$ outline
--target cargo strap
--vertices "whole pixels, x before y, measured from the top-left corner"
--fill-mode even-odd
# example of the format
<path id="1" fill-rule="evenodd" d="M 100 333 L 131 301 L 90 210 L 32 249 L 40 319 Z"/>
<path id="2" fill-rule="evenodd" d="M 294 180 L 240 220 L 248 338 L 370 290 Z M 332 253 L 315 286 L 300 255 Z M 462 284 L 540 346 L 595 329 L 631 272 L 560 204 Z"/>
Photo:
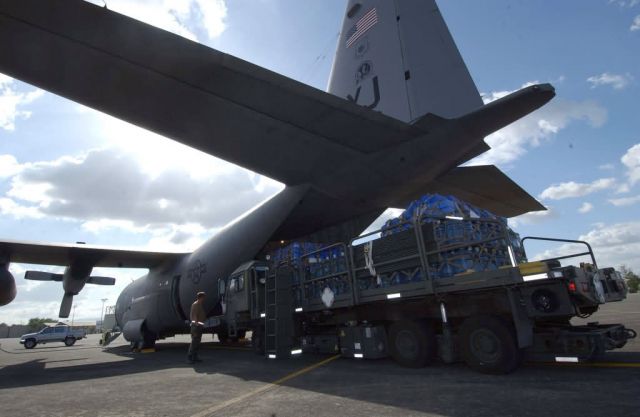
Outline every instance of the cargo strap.
<path id="1" fill-rule="evenodd" d="M 371 275 L 376 277 L 377 285 L 381 285 L 381 279 L 379 275 L 377 275 L 374 265 L 372 252 L 373 250 L 373 241 L 370 241 L 365 244 L 363 249 L 364 251 L 365 265 Z"/>

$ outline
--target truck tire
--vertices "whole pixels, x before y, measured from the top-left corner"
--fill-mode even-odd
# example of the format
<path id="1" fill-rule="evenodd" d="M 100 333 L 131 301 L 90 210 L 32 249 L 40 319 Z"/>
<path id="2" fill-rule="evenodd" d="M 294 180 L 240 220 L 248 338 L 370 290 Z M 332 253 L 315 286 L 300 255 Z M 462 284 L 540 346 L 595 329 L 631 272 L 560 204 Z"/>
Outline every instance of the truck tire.
<path id="1" fill-rule="evenodd" d="M 225 344 L 226 344 L 229 342 L 229 338 L 227 329 L 225 328 L 226 329 L 222 329 L 216 332 L 217 335 L 220 343 Z"/>
<path id="2" fill-rule="evenodd" d="M 24 343 L 24 347 L 27 349 L 33 349 L 37 344 L 36 340 L 34 339 L 26 339 Z"/>
<path id="3" fill-rule="evenodd" d="M 488 374 L 507 374 L 512 372 L 520 365 L 522 355 L 518 347 L 514 329 L 506 322 L 498 318 L 489 316 L 468 317 L 461 325 L 458 332 L 460 353 L 467 365 L 475 371 Z"/>
<path id="4" fill-rule="evenodd" d="M 418 368 L 423 367 L 432 362 L 436 354 L 437 346 L 435 335 L 432 325 L 428 322 L 424 321 L 396 321 L 391 324 L 388 329 L 389 350 L 392 357 L 397 363 L 405 367 Z"/>
<path id="5" fill-rule="evenodd" d="M 74 337 L 66 337 L 64 341 L 65 345 L 67 346 L 71 346 L 75 344 L 76 340 Z"/>

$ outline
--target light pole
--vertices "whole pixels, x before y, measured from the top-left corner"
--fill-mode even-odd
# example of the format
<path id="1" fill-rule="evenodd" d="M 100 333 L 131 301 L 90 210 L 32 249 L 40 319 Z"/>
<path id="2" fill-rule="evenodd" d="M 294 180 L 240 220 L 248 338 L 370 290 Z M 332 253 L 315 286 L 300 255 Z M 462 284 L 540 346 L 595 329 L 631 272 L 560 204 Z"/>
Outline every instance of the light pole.
<path id="1" fill-rule="evenodd" d="M 72 310 L 72 319 L 71 326 L 72 328 L 74 324 L 75 310 L 77 306 L 74 303 Z"/>
<path id="2" fill-rule="evenodd" d="M 107 298 L 103 298 L 102 300 L 101 298 L 102 303 L 100 319 L 100 333 L 102 333 L 104 329 L 103 330 L 104 314 L 104 305 L 107 300 L 108 300 Z"/>

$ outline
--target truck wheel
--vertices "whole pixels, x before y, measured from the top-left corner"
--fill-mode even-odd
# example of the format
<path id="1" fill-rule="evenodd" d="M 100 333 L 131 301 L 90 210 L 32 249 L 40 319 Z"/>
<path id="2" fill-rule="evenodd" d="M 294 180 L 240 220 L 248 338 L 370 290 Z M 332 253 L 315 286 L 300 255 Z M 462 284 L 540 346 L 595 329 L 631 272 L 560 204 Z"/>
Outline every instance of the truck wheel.
<path id="1" fill-rule="evenodd" d="M 434 358 L 436 353 L 436 340 L 433 328 L 430 323 L 423 321 L 396 321 L 389 326 L 388 331 L 389 347 L 390 353 L 393 359 L 402 366 L 416 368 L 423 367 L 430 363 Z"/>
<path id="2" fill-rule="evenodd" d="M 24 343 L 24 347 L 27 349 L 33 349 L 37 344 L 36 340 L 34 339 L 26 339 Z"/>
<path id="3" fill-rule="evenodd" d="M 521 353 L 518 348 L 514 330 L 504 321 L 494 317 L 484 316 L 467 318 L 459 328 L 459 342 L 460 352 L 467 365 L 478 372 L 490 374 L 507 374 L 515 370 L 521 362 Z"/>
<path id="4" fill-rule="evenodd" d="M 216 332 L 219 340 L 221 344 L 227 344 L 229 341 L 228 331 L 225 329 L 223 330 L 218 330 L 220 331 Z"/>
<path id="5" fill-rule="evenodd" d="M 66 337 L 64 341 L 65 345 L 67 346 L 71 346 L 75 344 L 76 340 L 75 338 L 71 337 Z"/>

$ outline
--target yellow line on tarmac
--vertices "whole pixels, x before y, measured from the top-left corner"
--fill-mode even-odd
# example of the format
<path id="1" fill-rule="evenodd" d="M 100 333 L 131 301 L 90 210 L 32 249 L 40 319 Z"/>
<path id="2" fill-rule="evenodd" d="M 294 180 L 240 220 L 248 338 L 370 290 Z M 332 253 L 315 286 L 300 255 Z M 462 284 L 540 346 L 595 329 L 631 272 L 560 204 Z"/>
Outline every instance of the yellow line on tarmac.
<path id="1" fill-rule="evenodd" d="M 589 362 L 575 363 L 553 362 L 544 362 L 539 364 L 554 366 L 573 367 L 585 367 L 608 368 L 640 368 L 640 363 L 636 362 Z"/>
<path id="2" fill-rule="evenodd" d="M 260 394 L 277 387 L 281 384 L 289 380 L 297 377 L 309 372 L 330 362 L 340 357 L 340 355 L 335 355 L 319 362 L 291 373 L 275 381 L 242 395 L 226 401 L 208 408 L 190 416 L 193 417 L 204 417 L 253 396 Z"/>
<path id="3" fill-rule="evenodd" d="M 617 368 L 636 367 L 640 368 L 640 363 L 636 363 L 628 362 L 630 363 L 620 362 L 596 362 L 592 363 L 583 363 L 578 365 L 585 367 L 592 367 L 613 368 Z"/>

